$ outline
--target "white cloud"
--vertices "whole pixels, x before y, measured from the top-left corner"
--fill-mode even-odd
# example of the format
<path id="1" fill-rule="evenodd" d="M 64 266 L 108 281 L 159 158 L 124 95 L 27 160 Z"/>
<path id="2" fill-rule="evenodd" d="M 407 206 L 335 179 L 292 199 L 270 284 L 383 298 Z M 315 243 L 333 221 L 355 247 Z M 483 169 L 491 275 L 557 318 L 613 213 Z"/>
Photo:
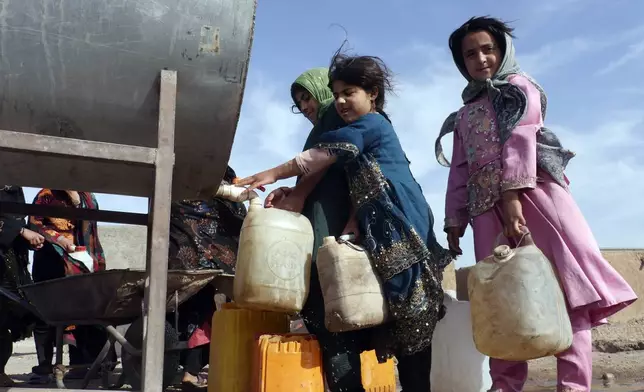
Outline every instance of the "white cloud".
<path id="1" fill-rule="evenodd" d="M 636 43 L 629 46 L 627 52 L 617 59 L 608 63 L 608 65 L 597 72 L 597 75 L 604 75 L 614 71 L 618 69 L 632 61 L 641 58 L 644 54 L 644 40 Z"/>
<path id="2" fill-rule="evenodd" d="M 533 75 L 545 74 L 556 69 L 570 64 L 584 55 L 589 55 L 610 48 L 628 47 L 627 53 L 610 62 L 604 67 L 596 71 L 595 75 L 605 75 L 644 55 L 644 26 L 638 26 L 630 29 L 599 35 L 589 36 L 579 36 L 550 42 L 531 52 L 523 55 L 519 53 L 517 57 L 522 67 Z M 581 2 L 587 0 L 570 0 L 574 2 Z"/>
<path id="3" fill-rule="evenodd" d="M 300 115 L 294 115 L 291 111 L 292 102 L 288 101 L 290 85 L 281 86 L 279 91 L 274 84 L 266 83 L 261 75 L 259 82 L 248 88 L 245 95 L 242 113 L 235 140 L 235 148 L 254 152 L 259 155 L 277 158 L 284 160 L 293 156 L 293 151 L 299 151 L 302 145 L 300 141 L 306 137 L 307 131 L 312 125 Z"/>
<path id="4" fill-rule="evenodd" d="M 517 58 L 523 68 L 534 75 L 544 74 L 557 68 L 569 64 L 581 55 L 597 48 L 598 43 L 586 38 L 573 38 L 554 42 L 545 45 L 533 52 L 522 56 L 518 54 Z"/>

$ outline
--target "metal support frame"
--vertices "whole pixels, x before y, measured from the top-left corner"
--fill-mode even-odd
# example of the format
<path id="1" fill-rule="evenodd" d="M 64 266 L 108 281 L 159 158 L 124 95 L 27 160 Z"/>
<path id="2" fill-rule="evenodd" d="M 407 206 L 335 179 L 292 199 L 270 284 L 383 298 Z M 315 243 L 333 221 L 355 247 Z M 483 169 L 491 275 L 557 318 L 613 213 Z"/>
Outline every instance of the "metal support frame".
<path id="1" fill-rule="evenodd" d="M 138 214 L 42 206 L 12 203 L 0 203 L 0 211 L 10 213 L 36 214 L 40 215 L 143 225 L 148 225 L 146 269 L 147 273 L 144 301 L 144 329 L 142 367 L 143 374 L 142 387 L 143 392 L 162 392 L 162 385 L 164 353 L 164 328 L 165 324 L 169 239 L 169 227 L 173 171 L 175 158 L 174 151 L 177 81 L 177 72 L 173 70 L 161 70 L 157 148 L 151 148 L 49 136 L 37 135 L 5 130 L 0 130 L 0 151 L 24 151 L 39 155 L 74 157 L 79 160 L 114 161 L 154 167 L 155 173 L 155 182 L 153 194 L 150 200 L 148 214 Z M 52 391 L 52 389 L 14 388 L 0 388 L 0 390 L 10 391 L 29 390 Z"/>

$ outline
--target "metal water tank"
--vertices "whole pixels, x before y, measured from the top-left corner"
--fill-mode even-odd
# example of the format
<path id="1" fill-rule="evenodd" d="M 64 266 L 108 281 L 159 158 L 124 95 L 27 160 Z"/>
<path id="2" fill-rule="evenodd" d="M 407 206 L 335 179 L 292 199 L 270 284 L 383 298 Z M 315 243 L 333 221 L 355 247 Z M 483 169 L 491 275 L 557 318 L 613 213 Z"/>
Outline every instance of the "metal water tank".
<path id="1" fill-rule="evenodd" d="M 196 198 L 220 182 L 228 161 L 239 116 L 252 42 L 256 4 L 255 0 L 0 0 L 0 129 L 156 148 L 160 70 L 166 69 L 178 70 L 178 80 L 173 199 Z M 0 183 L 63 189 L 74 189 L 148 197 L 153 191 L 154 170 L 141 166 L 110 162 L 85 162 L 60 157 L 42 156 L 35 159 L 28 153 L 0 152 Z"/>

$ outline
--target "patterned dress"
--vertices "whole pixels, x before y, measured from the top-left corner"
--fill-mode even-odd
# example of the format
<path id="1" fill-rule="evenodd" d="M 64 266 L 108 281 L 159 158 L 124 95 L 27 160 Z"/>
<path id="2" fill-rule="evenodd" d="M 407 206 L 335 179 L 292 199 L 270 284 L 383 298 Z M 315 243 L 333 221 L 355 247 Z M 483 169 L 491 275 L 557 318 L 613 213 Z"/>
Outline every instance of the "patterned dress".
<path id="1" fill-rule="evenodd" d="M 374 345 L 380 355 L 410 356 L 430 347 L 434 329 L 444 310 L 441 282 L 443 269 L 452 261 L 452 255 L 438 244 L 433 229 L 433 215 L 420 186 L 412 175 L 407 158 L 392 125 L 385 116 L 377 113 L 368 113 L 354 122 L 334 131 L 327 132 L 320 136 L 314 148 L 327 150 L 339 158 L 335 164 L 343 167 L 348 181 L 350 196 L 362 238 L 362 244 L 368 252 L 376 270 L 383 282 L 383 286 L 392 321 L 374 329 Z"/>
<path id="2" fill-rule="evenodd" d="M 212 198 L 207 200 L 186 200 L 173 203 L 171 207 L 169 262 L 169 269 L 184 270 L 217 269 L 229 274 L 234 274 L 240 232 L 243 221 L 246 215 L 246 207 L 242 204 L 218 198 Z M 208 285 L 179 307 L 179 331 L 188 342 L 190 349 L 210 343 L 210 321 L 215 310 L 213 297 L 215 293 L 212 286 Z M 236 176 L 234 170 L 228 166 L 223 183 L 231 183 Z"/>
<path id="3" fill-rule="evenodd" d="M 634 301 L 636 296 L 630 287 L 602 256 L 590 229 L 567 187 L 563 186 L 537 164 L 537 135 L 543 124 L 539 96 L 539 92 L 526 77 L 518 75 L 510 79 L 510 83 L 520 88 L 527 96 L 529 104 L 524 116 L 507 141 L 500 143 L 500 129 L 493 104 L 487 96 L 466 105 L 457 113 L 454 136 L 454 148 L 446 198 L 446 227 L 466 227 L 469 222 L 473 226 L 476 258 L 480 260 L 490 255 L 496 237 L 502 230 L 502 213 L 498 203 L 505 190 L 521 190 L 523 213 L 535 242 L 554 264 L 562 278 L 561 283 L 571 309 L 588 308 L 593 326 L 605 323 L 605 319 Z"/>
<path id="4" fill-rule="evenodd" d="M 95 272 L 105 270 L 106 266 L 105 256 L 98 236 L 97 221 L 79 221 L 67 219 L 36 216 L 31 216 L 29 222 L 32 229 L 45 237 L 47 247 L 51 246 L 55 251 L 65 262 L 65 277 L 90 272 L 84 264 L 71 258 L 57 242 L 61 236 L 71 241 L 77 246 L 85 246 L 88 252 L 93 259 Z M 81 203 L 76 206 L 67 191 L 46 189 L 41 189 L 34 199 L 34 204 L 64 207 L 76 207 L 88 209 L 99 209 L 98 203 L 93 193 L 85 192 L 77 192 Z"/>
<path id="5" fill-rule="evenodd" d="M 539 146 L 540 140 L 549 133 L 544 127 L 540 92 L 528 77 L 518 74 L 508 78 L 509 85 L 500 90 L 507 99 L 511 94 L 523 100 L 506 100 L 501 106 L 486 94 L 464 106 L 455 116 L 453 152 L 446 198 L 445 228 L 457 227 L 464 230 L 468 224 L 472 226 L 476 259 L 481 260 L 491 254 L 498 234 L 503 231 L 503 212 L 500 203 L 502 193 L 509 190 L 518 190 L 523 214 L 534 241 L 552 263 L 558 274 L 567 302 L 573 333 L 572 347 L 558 355 L 558 391 L 573 392 L 589 391 L 592 378 L 592 350 L 591 327 L 606 323 L 606 318 L 623 309 L 638 298 L 631 287 L 603 257 L 591 230 L 570 193 L 561 163 L 553 164 L 559 154 L 550 154 L 548 149 Z M 528 363 L 489 359 L 494 392 L 521 392 L 528 375 Z M 513 127 L 506 126 L 510 114 L 524 112 Z M 522 105 L 513 106 L 508 103 L 521 101 Z M 570 155 L 562 150 L 560 156 Z"/>

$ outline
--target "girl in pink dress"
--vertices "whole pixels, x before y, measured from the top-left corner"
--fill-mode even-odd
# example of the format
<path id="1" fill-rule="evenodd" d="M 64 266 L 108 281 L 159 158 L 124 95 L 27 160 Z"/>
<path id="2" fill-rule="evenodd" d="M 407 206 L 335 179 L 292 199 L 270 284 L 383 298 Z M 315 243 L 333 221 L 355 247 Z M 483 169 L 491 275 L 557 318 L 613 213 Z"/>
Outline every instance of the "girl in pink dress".
<path id="1" fill-rule="evenodd" d="M 445 230 L 451 250 L 460 253 L 459 241 L 469 223 L 473 229 L 476 259 L 481 260 L 491 254 L 497 235 L 502 232 L 511 240 L 521 235 L 522 226 L 528 227 L 536 244 L 553 263 L 558 273 L 566 298 L 574 334 L 572 347 L 557 356 L 558 391 L 590 392 L 592 373 L 592 354 L 591 327 L 605 323 L 607 318 L 634 302 L 637 297 L 631 288 L 603 257 L 590 229 L 570 192 L 564 170 L 573 153 L 563 148 L 558 138 L 543 125 L 547 102 L 545 94 L 537 83 L 521 71 L 515 60 L 511 28 L 496 18 L 479 17 L 471 19 L 451 34 L 449 42 L 455 64 L 469 82 L 462 95 L 464 106 L 446 120 L 436 144 L 436 153 L 439 163 L 450 168 L 446 198 Z M 527 377 L 527 363 L 489 359 L 494 392 L 521 392 Z M 455 133 L 451 165 L 444 157 L 439 139 L 449 132 Z"/>

